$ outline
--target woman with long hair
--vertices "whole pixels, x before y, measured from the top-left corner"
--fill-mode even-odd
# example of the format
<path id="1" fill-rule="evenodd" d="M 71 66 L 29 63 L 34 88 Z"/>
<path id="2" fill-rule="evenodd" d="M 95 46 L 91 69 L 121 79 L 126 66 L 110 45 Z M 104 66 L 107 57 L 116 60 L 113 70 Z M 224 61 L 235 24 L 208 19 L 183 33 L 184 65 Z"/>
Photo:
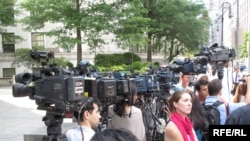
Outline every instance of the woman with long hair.
<path id="1" fill-rule="evenodd" d="M 190 114 L 189 116 L 191 120 L 193 123 L 193 127 L 195 131 L 197 137 L 199 141 L 202 141 L 203 131 L 205 130 L 206 126 L 204 113 L 203 113 L 200 102 L 197 95 L 194 94 L 193 97 L 192 109 Z"/>
<path id="2" fill-rule="evenodd" d="M 144 141 L 146 140 L 145 135 L 145 126 L 144 126 L 142 114 L 141 109 L 138 108 L 134 106 L 133 105 L 137 97 L 137 91 L 135 86 L 131 84 L 129 89 L 130 89 L 129 93 L 122 94 L 121 99 L 116 102 L 115 104 L 110 106 L 108 111 L 109 116 L 111 119 L 109 126 L 109 128 L 120 129 L 118 128 L 123 128 L 128 130 L 132 132 L 139 140 L 140 141 Z"/>
<path id="3" fill-rule="evenodd" d="M 165 131 L 165 135 L 164 140 L 167 141 L 198 141 L 197 137 L 194 130 L 192 121 L 190 120 L 189 115 L 191 113 L 192 107 L 193 98 L 193 94 L 190 93 L 186 91 L 178 91 L 174 93 L 173 94 L 168 101 L 169 105 L 168 109 L 169 109 L 170 120 L 167 125 Z"/>

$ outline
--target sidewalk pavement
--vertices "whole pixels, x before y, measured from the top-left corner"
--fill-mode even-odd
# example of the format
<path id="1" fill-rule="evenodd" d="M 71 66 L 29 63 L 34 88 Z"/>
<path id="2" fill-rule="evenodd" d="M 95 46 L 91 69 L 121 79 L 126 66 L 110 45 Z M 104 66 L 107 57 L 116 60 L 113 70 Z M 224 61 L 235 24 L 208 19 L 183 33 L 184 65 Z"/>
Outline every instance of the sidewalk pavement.
<path id="1" fill-rule="evenodd" d="M 0 118 L 0 141 L 24 141 L 24 135 L 47 135 L 47 127 L 42 120 L 43 116 L 45 116 L 46 111 L 37 110 L 37 105 L 36 105 L 34 100 L 29 99 L 29 97 L 13 97 L 12 95 L 12 91 L 11 87 L 0 87 L 0 109 L 1 113 Z M 62 125 L 62 131 L 64 132 L 68 129 L 73 127 L 77 124 L 76 123 L 72 123 L 72 119 L 64 119 L 64 121 Z"/>

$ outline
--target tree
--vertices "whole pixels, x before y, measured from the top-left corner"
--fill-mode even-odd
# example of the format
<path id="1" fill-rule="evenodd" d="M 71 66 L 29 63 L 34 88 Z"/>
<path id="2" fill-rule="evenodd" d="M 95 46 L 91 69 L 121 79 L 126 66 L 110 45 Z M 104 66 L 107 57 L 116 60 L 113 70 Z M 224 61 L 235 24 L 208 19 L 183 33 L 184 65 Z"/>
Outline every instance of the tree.
<path id="1" fill-rule="evenodd" d="M 0 0 L 0 34 L 3 35 L 4 33 L 4 40 L 6 40 L 6 42 L 14 42 L 16 43 L 22 40 L 23 39 L 19 36 L 11 34 L 6 33 L 6 27 L 11 26 L 15 26 L 15 22 L 16 24 L 17 22 L 14 17 L 14 15 L 18 15 L 19 14 L 19 10 L 18 7 L 16 7 L 14 8 L 16 0 Z"/>
<path id="2" fill-rule="evenodd" d="M 119 4 L 123 4 L 123 10 L 120 10 L 120 13 L 126 13 L 124 14 L 120 14 L 123 18 L 119 18 L 122 24 L 119 24 L 117 32 L 115 32 L 118 38 L 125 42 L 134 41 L 135 37 L 138 41 L 135 43 L 146 46 L 147 52 L 147 61 L 152 62 L 152 53 L 164 52 L 165 58 L 167 55 L 170 62 L 176 55 L 183 54 L 187 52 L 193 53 L 197 50 L 199 45 L 203 45 L 206 41 L 207 43 L 208 32 L 205 28 L 208 26 L 209 20 L 205 17 L 206 12 L 203 4 L 196 4 L 191 1 L 185 0 L 159 0 L 155 1 L 141 0 L 124 0 Z M 201 19 L 197 17 L 203 14 L 204 15 Z M 143 31 L 139 29 L 144 29 Z M 146 44 L 141 44 L 146 42 Z M 144 22 L 144 24 L 140 23 Z M 130 16 L 123 16 L 128 15 Z M 118 30 L 123 29 L 125 30 Z"/>
<path id="3" fill-rule="evenodd" d="M 14 25 L 15 21 L 14 23 L 14 15 L 16 11 L 14 9 L 15 0 L 0 0 L 0 33 L 1 33 L 5 31 L 4 27 Z"/>
<path id="4" fill-rule="evenodd" d="M 138 50 L 140 49 L 145 50 L 145 45 L 147 44 L 148 40 L 147 36 L 145 34 L 150 30 L 148 29 L 151 19 L 143 15 L 147 15 L 148 11 L 143 6 L 141 2 L 141 0 L 135 0 L 133 1 L 121 1 L 119 4 L 119 0 L 116 4 L 117 5 L 116 9 L 117 13 L 114 17 L 115 21 L 118 21 L 113 23 L 113 32 L 116 36 L 116 37 L 115 41 L 118 43 L 119 47 L 124 49 L 128 48 L 133 51 Z"/>
<path id="5" fill-rule="evenodd" d="M 204 35 L 208 35 L 208 31 L 204 29 L 208 26 L 208 21 L 197 17 L 204 13 L 204 8 L 202 4 L 196 4 L 192 2 L 185 0 L 171 1 L 173 0 L 163 0 L 155 4 L 155 11 L 156 11 L 154 15 L 156 22 L 155 26 L 160 27 L 160 31 L 154 33 L 154 38 L 160 42 L 160 45 L 165 47 L 164 52 L 169 62 L 176 56 L 181 54 L 182 55 L 189 53 L 193 53 L 193 52 L 197 51 L 198 47 L 206 42 L 207 37 L 205 41 Z"/>
<path id="6" fill-rule="evenodd" d="M 160 53 L 164 52 L 165 56 L 168 56 L 168 60 L 170 60 L 177 55 L 186 52 L 193 52 L 198 49 L 198 46 L 204 43 L 205 36 L 207 31 L 204 30 L 207 24 L 203 18 L 198 18 L 204 11 L 203 5 L 193 3 L 192 1 L 186 0 L 160 0 L 154 1 L 150 0 L 117 0 L 112 3 L 107 4 L 105 0 L 101 0 L 97 2 L 86 0 L 60 0 L 60 5 L 58 5 L 58 0 L 26 0 L 21 5 L 25 10 L 30 11 L 29 16 L 25 17 L 22 21 L 26 26 L 25 30 L 34 30 L 43 28 L 46 23 L 48 22 L 62 25 L 58 28 L 54 29 L 44 33 L 49 36 L 56 36 L 57 40 L 55 41 L 59 46 L 68 50 L 77 45 L 77 62 L 81 61 L 82 51 L 82 43 L 87 43 L 89 46 L 91 51 L 94 52 L 96 48 L 100 48 L 106 41 L 102 39 L 102 35 L 110 33 L 114 33 L 116 36 L 115 42 L 116 41 L 120 48 L 128 48 L 132 50 L 147 50 L 147 61 L 152 62 L 152 53 Z"/>
<path id="7" fill-rule="evenodd" d="M 44 33 L 44 34 L 48 36 L 53 36 L 57 38 L 55 42 L 58 46 L 70 51 L 77 44 L 77 62 L 80 62 L 82 59 L 82 44 L 87 43 L 92 51 L 96 47 L 102 47 L 100 46 L 106 42 L 101 38 L 102 35 L 107 34 L 110 27 L 110 16 L 112 12 L 112 5 L 108 4 L 103 1 L 95 2 L 91 2 L 88 0 L 26 0 L 21 3 L 21 7 L 25 10 L 31 13 L 20 21 L 26 25 L 25 30 L 29 31 L 42 29 L 45 25 L 47 23 L 59 24 L 60 26 L 49 31 Z"/>

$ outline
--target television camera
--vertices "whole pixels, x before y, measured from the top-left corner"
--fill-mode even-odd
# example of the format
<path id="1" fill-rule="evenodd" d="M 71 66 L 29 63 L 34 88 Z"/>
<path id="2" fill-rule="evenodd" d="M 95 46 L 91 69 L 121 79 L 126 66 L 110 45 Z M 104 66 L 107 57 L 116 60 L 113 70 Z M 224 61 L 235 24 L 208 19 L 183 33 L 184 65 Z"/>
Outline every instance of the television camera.
<path id="1" fill-rule="evenodd" d="M 12 87 L 12 92 L 14 97 L 20 97 L 29 96 L 30 99 L 35 101 L 38 106 L 37 110 L 45 110 L 46 114 L 42 119 L 47 127 L 47 136 L 44 136 L 44 140 L 64 141 L 67 138 L 60 132 L 62 131 L 61 126 L 64 117 L 69 113 L 75 111 L 90 98 L 97 99 L 101 104 L 102 125 L 106 125 L 109 120 L 108 113 L 107 115 L 108 106 L 114 103 L 130 93 L 129 89 L 130 83 L 134 84 L 136 86 L 138 93 L 145 96 L 144 104 L 152 102 L 155 96 L 159 96 L 159 83 L 165 88 L 170 87 L 165 82 L 171 85 L 168 81 L 173 81 L 168 79 L 164 73 L 136 74 L 129 76 L 123 73 L 114 73 L 104 76 L 98 75 L 100 74 L 91 75 L 92 71 L 88 68 L 91 64 L 87 61 L 81 61 L 76 68 L 69 69 L 65 69 L 54 64 L 48 64 L 49 60 L 54 58 L 54 52 L 30 51 L 30 57 L 35 60 L 41 63 L 42 67 L 37 70 L 39 71 L 32 73 L 20 73 L 15 76 L 16 82 Z M 146 108 L 147 113 L 150 111 L 152 117 L 158 116 L 159 109 L 151 110 Z M 157 95 L 150 95 L 153 93 L 157 93 Z"/>
<path id="2" fill-rule="evenodd" d="M 95 98 L 102 103 L 100 105 L 108 106 L 105 104 L 112 104 L 111 98 L 112 100 L 118 93 L 127 93 L 128 89 L 125 80 L 120 80 L 100 78 L 94 78 L 86 77 L 91 73 L 88 68 L 90 64 L 88 61 L 81 61 L 77 66 L 77 67 L 70 70 L 59 67 L 55 64 L 48 64 L 49 59 L 55 58 L 53 52 L 34 51 L 30 50 L 30 57 L 35 60 L 41 63 L 42 67 L 40 68 L 38 72 L 32 73 L 20 73 L 15 76 L 16 83 L 12 87 L 12 93 L 14 97 L 20 97 L 29 96 L 30 99 L 35 100 L 36 104 L 38 105 L 37 110 L 46 110 L 46 116 L 43 117 L 43 120 L 47 127 L 47 135 L 49 136 L 44 136 L 44 140 L 58 140 L 62 141 L 66 140 L 66 136 L 61 134 L 61 125 L 65 116 L 72 115 L 73 110 L 74 112 L 91 97 Z"/>
<path id="3" fill-rule="evenodd" d="M 218 74 L 218 78 L 221 79 L 223 78 L 223 70 L 224 66 L 226 66 L 229 61 L 235 58 L 236 54 L 234 49 L 231 49 L 224 46 L 218 46 L 217 42 L 210 47 L 203 47 L 201 48 L 199 53 L 197 54 L 195 54 L 195 58 L 193 60 L 189 59 L 185 59 L 184 61 L 180 60 L 175 61 L 172 63 L 170 68 L 176 73 L 182 72 L 184 74 L 195 74 L 206 73 L 207 69 L 207 65 L 208 63 L 216 69 Z"/>
<path id="4" fill-rule="evenodd" d="M 14 97 L 21 97 L 28 96 L 35 101 L 38 106 L 37 109 L 42 110 L 46 110 L 46 116 L 43 117 L 43 120 L 47 127 L 47 132 L 48 136 L 44 136 L 42 140 L 66 140 L 66 136 L 61 134 L 61 125 L 66 112 L 72 111 L 81 103 L 87 99 L 85 95 L 85 84 L 84 77 L 79 75 L 73 75 L 69 70 L 61 68 L 54 64 L 47 65 L 48 61 L 55 57 L 53 52 L 31 51 L 30 52 L 30 57 L 35 60 L 39 62 L 41 61 L 42 66 L 37 73 L 20 73 L 15 76 L 16 83 L 12 87 L 12 93 Z"/>

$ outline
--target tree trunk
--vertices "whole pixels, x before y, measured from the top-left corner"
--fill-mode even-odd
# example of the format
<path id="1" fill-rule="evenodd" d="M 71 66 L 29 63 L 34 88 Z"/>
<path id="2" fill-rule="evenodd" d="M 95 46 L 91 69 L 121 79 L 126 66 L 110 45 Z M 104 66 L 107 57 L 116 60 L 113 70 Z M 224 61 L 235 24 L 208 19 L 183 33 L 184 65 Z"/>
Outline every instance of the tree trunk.
<path id="1" fill-rule="evenodd" d="M 174 45 L 174 39 L 171 39 L 170 48 L 168 60 L 170 63 L 173 59 L 173 55 Z"/>
<path id="2" fill-rule="evenodd" d="M 76 30 L 77 34 L 77 38 L 79 42 L 77 44 L 77 63 L 79 63 L 82 59 L 82 50 L 81 37 L 81 33 L 80 29 L 77 28 L 77 32 Z"/>
<path id="3" fill-rule="evenodd" d="M 148 45 L 147 50 L 147 60 L 148 62 L 152 62 L 152 45 L 151 40 L 152 34 L 150 33 L 148 33 L 148 43 L 147 47 Z"/>
<path id="4" fill-rule="evenodd" d="M 77 39 L 79 42 L 77 44 L 77 62 L 78 64 L 81 60 L 82 62 L 82 51 L 81 36 L 81 30 L 78 28 L 76 28 Z M 78 13 L 80 13 L 80 1 L 78 0 L 76 0 L 76 8 Z M 78 20 L 81 21 L 81 19 Z"/>

